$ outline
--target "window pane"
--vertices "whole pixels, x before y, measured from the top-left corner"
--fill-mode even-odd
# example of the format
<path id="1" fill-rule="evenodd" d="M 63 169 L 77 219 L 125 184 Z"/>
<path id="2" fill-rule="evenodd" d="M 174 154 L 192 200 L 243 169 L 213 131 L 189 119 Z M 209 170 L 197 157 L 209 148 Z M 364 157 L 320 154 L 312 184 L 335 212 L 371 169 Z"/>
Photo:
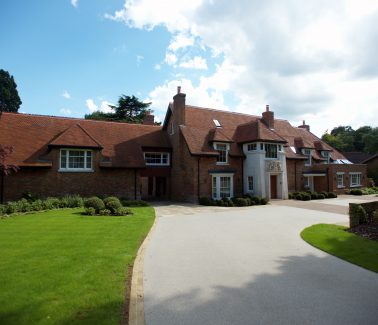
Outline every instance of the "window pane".
<path id="1" fill-rule="evenodd" d="M 87 151 L 86 154 L 86 165 L 85 167 L 89 169 L 92 168 L 92 153 L 89 151 Z"/>
<path id="2" fill-rule="evenodd" d="M 66 150 L 61 150 L 60 168 L 66 168 L 67 166 L 66 164 L 67 152 Z"/>
<path id="3" fill-rule="evenodd" d="M 212 192 L 213 198 L 217 198 L 217 186 L 216 177 L 213 177 L 212 180 Z"/>
<path id="4" fill-rule="evenodd" d="M 273 144 L 265 144 L 266 158 L 277 158 L 277 145 Z"/>
<path id="5" fill-rule="evenodd" d="M 221 198 L 225 198 L 230 197 L 231 193 L 231 181 L 230 177 L 220 177 L 220 196 Z"/>
<path id="6" fill-rule="evenodd" d="M 253 181 L 253 176 L 248 176 L 248 189 L 249 191 L 253 191 L 254 187 L 253 184 L 254 186 Z"/>
<path id="7" fill-rule="evenodd" d="M 219 156 L 217 158 L 217 162 L 227 163 L 227 145 L 225 144 L 216 144 L 216 149 L 219 153 Z"/>

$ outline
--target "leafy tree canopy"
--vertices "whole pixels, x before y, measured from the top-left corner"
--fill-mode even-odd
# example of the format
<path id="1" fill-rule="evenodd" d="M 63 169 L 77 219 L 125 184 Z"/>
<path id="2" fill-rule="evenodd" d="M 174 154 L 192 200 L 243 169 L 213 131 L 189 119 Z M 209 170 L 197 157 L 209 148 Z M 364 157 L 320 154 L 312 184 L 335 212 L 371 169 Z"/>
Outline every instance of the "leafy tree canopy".
<path id="1" fill-rule="evenodd" d="M 84 115 L 86 119 L 94 119 L 99 120 L 114 121 L 134 123 L 142 123 L 147 113 L 147 110 L 151 103 L 143 103 L 136 97 L 134 95 L 130 97 L 131 96 L 121 95 L 118 101 L 118 105 L 114 106 L 113 105 L 109 106 L 114 110 L 110 113 L 106 113 L 99 111 L 94 112 L 91 114 Z"/>
<path id="2" fill-rule="evenodd" d="M 355 130 L 349 126 L 338 126 L 333 129 L 330 133 L 327 132 L 322 135 L 322 140 L 324 141 L 336 149 L 340 151 L 349 152 L 364 152 L 373 154 L 378 152 L 378 127 L 363 126 Z"/>
<path id="3" fill-rule="evenodd" d="M 13 77 L 7 71 L 0 69 L 0 111 L 9 112 L 18 112 L 19 107 L 22 103 L 17 90 L 17 86 L 15 82 Z"/>

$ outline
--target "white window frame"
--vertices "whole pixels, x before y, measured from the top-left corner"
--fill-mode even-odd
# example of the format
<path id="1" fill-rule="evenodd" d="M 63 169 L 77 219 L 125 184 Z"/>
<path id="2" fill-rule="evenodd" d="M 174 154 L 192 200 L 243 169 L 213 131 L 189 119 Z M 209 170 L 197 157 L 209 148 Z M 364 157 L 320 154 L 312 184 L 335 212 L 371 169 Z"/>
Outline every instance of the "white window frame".
<path id="1" fill-rule="evenodd" d="M 247 146 L 247 150 L 250 151 L 256 151 L 257 149 L 257 143 L 249 143 Z"/>
<path id="2" fill-rule="evenodd" d="M 220 161 L 219 158 L 221 157 L 221 153 L 217 158 L 217 160 L 216 164 L 219 165 L 227 165 L 228 163 L 228 156 L 230 148 L 230 144 L 228 143 L 219 142 L 215 142 L 214 145 L 214 149 L 219 152 L 222 151 L 226 152 L 225 153 L 225 161 Z M 224 150 L 220 150 L 218 146 L 225 146 L 226 149 Z"/>
<path id="3" fill-rule="evenodd" d="M 59 161 L 59 172 L 93 172 L 93 150 L 83 149 L 66 148 L 62 148 L 61 150 L 60 148 Z M 70 168 L 69 165 L 70 152 L 84 152 L 84 167 L 82 168 Z M 66 167 L 62 167 L 62 155 L 63 151 L 66 151 Z M 90 167 L 87 167 L 87 163 L 88 153 L 90 153 L 90 159 L 91 157 L 90 163 Z"/>
<path id="4" fill-rule="evenodd" d="M 344 172 L 337 172 L 336 175 L 337 188 L 343 188 L 345 187 L 344 182 Z"/>
<path id="5" fill-rule="evenodd" d="M 170 164 L 170 153 L 168 152 L 144 152 L 144 159 L 147 166 L 169 166 Z M 151 154 L 155 155 L 160 156 L 160 162 L 155 163 L 153 162 L 147 162 L 146 155 L 147 154 Z M 164 164 L 163 160 L 167 160 L 166 161 Z M 164 159 L 164 156 L 166 156 L 166 159 Z"/>
<path id="6" fill-rule="evenodd" d="M 306 189 L 310 189 L 311 185 L 310 178 L 309 176 L 304 176 L 304 188 Z"/>
<path id="7" fill-rule="evenodd" d="M 302 154 L 306 156 L 307 156 L 307 160 L 305 162 L 305 166 L 311 166 L 312 164 L 312 150 L 308 148 L 303 148 L 302 150 Z"/>
<path id="8" fill-rule="evenodd" d="M 264 144 L 265 154 L 265 159 L 275 160 L 279 158 L 278 157 L 279 148 L 277 144 L 270 143 L 266 143 Z M 275 148 L 275 152 L 273 149 L 273 152 L 272 151 L 268 152 L 268 148 L 270 148 L 268 147 Z M 276 153 L 275 154 L 275 156 L 268 156 L 268 153 Z"/>
<path id="9" fill-rule="evenodd" d="M 247 177 L 248 188 L 248 192 L 253 193 L 254 191 L 254 177 L 251 175 Z"/>
<path id="10" fill-rule="evenodd" d="M 327 159 L 325 163 L 325 164 L 329 164 L 330 162 L 330 160 L 331 156 L 329 151 L 322 151 L 321 154 L 323 158 Z"/>
<path id="11" fill-rule="evenodd" d="M 361 187 L 361 177 L 362 173 L 360 172 L 351 172 L 350 174 L 349 172 L 350 187 Z M 358 182 L 353 182 L 353 178 L 356 177 L 356 181 Z"/>
<path id="12" fill-rule="evenodd" d="M 219 200 L 226 197 L 229 198 L 233 197 L 234 195 L 233 176 L 235 175 L 227 173 L 223 173 L 225 174 L 212 174 L 212 198 L 218 200 Z M 222 191 L 221 184 L 221 179 L 224 178 L 229 178 L 230 182 L 230 186 L 229 191 L 228 189 L 229 195 L 227 196 L 222 196 L 221 189 Z M 223 193 L 224 195 L 224 190 Z"/>

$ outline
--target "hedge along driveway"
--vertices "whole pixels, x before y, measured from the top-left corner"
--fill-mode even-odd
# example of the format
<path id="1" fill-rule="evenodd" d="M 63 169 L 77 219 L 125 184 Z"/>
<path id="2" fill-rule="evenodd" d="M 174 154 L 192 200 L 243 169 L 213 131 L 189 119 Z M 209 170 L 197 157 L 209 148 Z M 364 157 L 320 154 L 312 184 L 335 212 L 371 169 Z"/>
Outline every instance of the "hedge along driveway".
<path id="1" fill-rule="evenodd" d="M 145 208 L 132 208 L 135 213 L 132 217 L 92 217 L 80 215 L 81 209 L 73 209 L 57 210 L 34 214 L 15 216 L 0 220 L 0 245 L 1 249 L 0 272 L 0 315 L 1 323 L 10 324 L 118 324 L 122 317 L 125 299 L 125 291 L 129 265 L 133 263 L 138 247 L 152 225 L 155 213 L 151 207 Z"/>

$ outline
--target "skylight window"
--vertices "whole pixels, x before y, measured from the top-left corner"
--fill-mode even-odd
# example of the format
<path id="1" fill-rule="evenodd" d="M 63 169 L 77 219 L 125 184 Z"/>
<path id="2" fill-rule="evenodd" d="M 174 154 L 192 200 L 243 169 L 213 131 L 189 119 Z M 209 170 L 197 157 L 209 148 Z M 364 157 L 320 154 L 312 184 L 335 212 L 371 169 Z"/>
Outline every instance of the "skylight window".
<path id="1" fill-rule="evenodd" d="M 218 128 L 222 127 L 221 126 L 220 122 L 216 119 L 213 119 L 213 121 L 216 127 Z"/>

